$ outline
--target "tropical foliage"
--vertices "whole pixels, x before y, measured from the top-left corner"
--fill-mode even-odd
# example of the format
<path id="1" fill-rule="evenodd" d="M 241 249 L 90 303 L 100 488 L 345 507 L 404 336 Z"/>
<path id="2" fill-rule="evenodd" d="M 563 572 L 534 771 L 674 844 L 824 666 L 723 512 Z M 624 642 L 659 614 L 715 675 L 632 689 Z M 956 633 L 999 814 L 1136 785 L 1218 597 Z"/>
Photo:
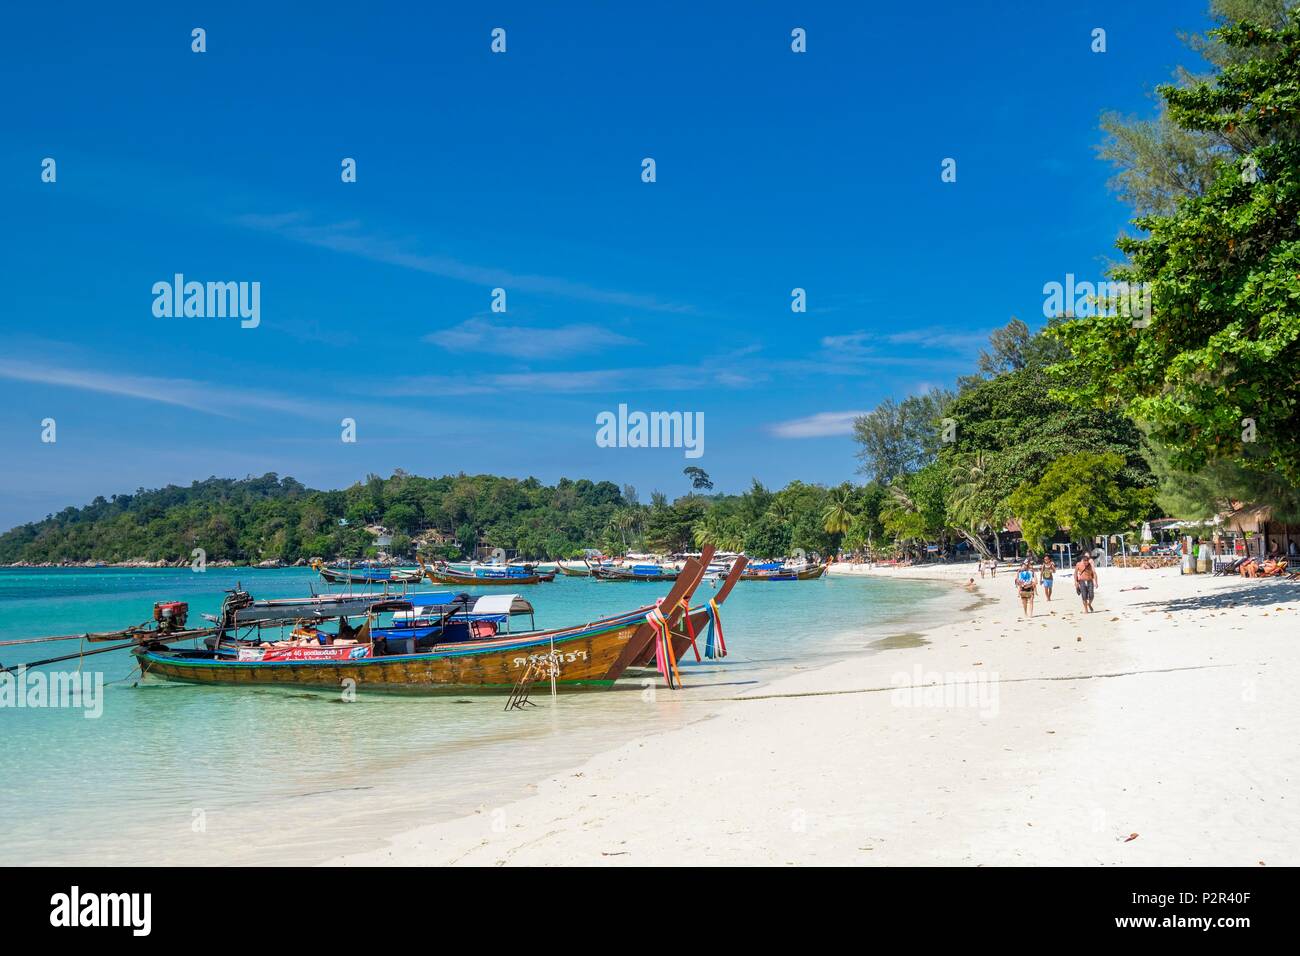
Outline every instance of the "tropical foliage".
<path id="1" fill-rule="evenodd" d="M 453 559 L 496 547 L 529 558 L 572 557 L 591 547 L 613 554 L 636 550 L 679 552 L 705 545 L 774 558 L 801 549 L 810 554 L 826 554 L 855 534 L 867 545 L 881 536 L 870 491 L 845 484 L 833 489 L 797 482 L 772 492 L 756 480 L 745 494 L 703 496 L 693 493 L 673 501 L 656 491 L 648 505 L 639 504 L 635 490 L 606 482 L 563 479 L 555 485 L 485 475 L 426 478 L 399 471 L 387 478 L 372 476 L 342 491 L 318 491 L 274 474 L 241 480 L 219 479 L 96 500 L 84 508 L 71 508 L 0 535 L 0 563 L 40 563 L 96 560 L 189 562 L 195 548 L 202 548 L 208 561 L 250 562 L 374 557 L 381 530 L 392 536 L 387 552 L 411 558 L 416 550 Z"/>
<path id="2" fill-rule="evenodd" d="M 1115 185 L 1138 213 L 1132 224 L 1143 234 L 1118 241 L 1128 260 L 1114 272 L 1116 278 L 1151 289 L 1151 314 L 1138 323 L 1122 315 L 1095 314 L 1063 324 L 1057 332 L 1072 354 L 1059 371 L 1070 379 L 1072 395 L 1102 407 L 1122 409 L 1148 432 L 1150 458 L 1161 479 L 1161 501 L 1208 514 L 1233 499 L 1273 505 L 1281 513 L 1300 514 L 1295 488 L 1300 481 L 1300 15 L 1281 0 L 1218 0 L 1213 7 L 1221 28 L 1193 44 L 1216 69 L 1204 78 L 1182 71 L 1160 91 L 1162 108 L 1156 120 L 1140 121 L 1109 117 L 1103 154 L 1119 167 Z"/>
<path id="3" fill-rule="evenodd" d="M 418 477 L 399 470 L 386 479 L 374 475 L 342 491 L 318 491 L 274 474 L 241 480 L 218 479 L 96 500 L 84 508 L 71 508 L 0 535 L 0 562 L 190 560 L 194 549 L 201 548 L 209 561 L 253 562 L 276 559 L 289 562 L 314 556 L 356 558 L 375 553 L 376 529 L 391 531 L 393 552 L 409 552 L 418 538 L 429 542 L 429 551 L 456 558 L 480 545 L 510 549 L 531 556 L 571 554 L 601 535 L 611 541 L 638 534 L 635 522 L 625 518 L 629 505 L 615 483 L 564 479 L 550 487 L 532 478 L 524 480 L 486 476 Z"/>
<path id="4" fill-rule="evenodd" d="M 1125 482 L 1123 475 L 1129 464 L 1116 452 L 1097 453 L 1080 452 L 1063 456 L 1051 464 L 1037 482 L 1024 482 L 1010 497 L 1007 507 L 1019 517 L 1024 540 L 1037 550 L 1045 550 L 1060 528 L 1069 528 L 1075 539 L 1086 540 L 1132 526 L 1144 516 L 1152 503 L 1154 488 L 1135 488 Z"/>

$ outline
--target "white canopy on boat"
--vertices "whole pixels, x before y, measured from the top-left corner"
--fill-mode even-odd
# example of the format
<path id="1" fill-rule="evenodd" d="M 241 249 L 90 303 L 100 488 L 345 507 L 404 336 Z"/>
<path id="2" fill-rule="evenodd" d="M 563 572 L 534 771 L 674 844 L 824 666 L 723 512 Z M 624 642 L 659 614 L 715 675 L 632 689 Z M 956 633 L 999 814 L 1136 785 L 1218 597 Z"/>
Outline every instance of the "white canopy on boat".
<path id="1" fill-rule="evenodd" d="M 479 597 L 473 606 L 472 613 L 477 614 L 494 614 L 498 615 L 529 614 L 533 613 L 534 609 L 530 602 L 518 594 L 493 594 Z"/>

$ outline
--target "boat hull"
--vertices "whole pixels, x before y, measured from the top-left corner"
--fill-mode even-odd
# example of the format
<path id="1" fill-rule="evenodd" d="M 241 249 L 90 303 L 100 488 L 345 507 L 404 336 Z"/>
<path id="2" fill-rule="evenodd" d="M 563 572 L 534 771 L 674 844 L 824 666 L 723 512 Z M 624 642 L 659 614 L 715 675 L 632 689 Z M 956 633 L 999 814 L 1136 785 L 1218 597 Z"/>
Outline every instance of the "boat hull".
<path id="1" fill-rule="evenodd" d="M 315 561 L 311 566 L 326 582 L 338 584 L 411 584 L 418 583 L 423 575 L 420 569 L 383 568 L 346 568 L 330 567 Z"/>
<path id="2" fill-rule="evenodd" d="M 560 666 L 559 685 L 566 687 L 609 687 L 623 671 L 617 664 L 624 649 L 644 623 L 644 616 L 636 614 L 594 626 L 551 634 L 438 646 L 427 652 L 347 661 L 295 662 L 242 662 L 169 650 L 143 649 L 136 652 L 144 677 L 185 683 L 240 685 L 279 685 L 338 689 L 351 680 L 359 688 L 432 692 L 502 691 L 514 688 L 532 661 L 549 656 L 553 642 Z"/>
<path id="3" fill-rule="evenodd" d="M 672 582 L 677 580 L 679 572 L 671 571 L 656 575 L 638 575 L 619 569 L 604 569 L 594 568 L 590 574 L 595 580 L 608 582 L 612 581 L 619 582 L 633 581 L 638 582 Z"/>
<path id="4" fill-rule="evenodd" d="M 425 574 L 431 583 L 449 584 L 467 587 L 530 585 L 553 581 L 555 577 L 555 572 L 525 576 L 510 577 L 506 576 L 497 577 L 479 576 L 432 569 L 428 569 Z"/>
<path id="5" fill-rule="evenodd" d="M 827 571 L 829 564 L 823 564 L 808 568 L 792 571 L 754 572 L 741 575 L 740 580 L 753 581 L 793 581 L 812 580 L 822 577 Z"/>

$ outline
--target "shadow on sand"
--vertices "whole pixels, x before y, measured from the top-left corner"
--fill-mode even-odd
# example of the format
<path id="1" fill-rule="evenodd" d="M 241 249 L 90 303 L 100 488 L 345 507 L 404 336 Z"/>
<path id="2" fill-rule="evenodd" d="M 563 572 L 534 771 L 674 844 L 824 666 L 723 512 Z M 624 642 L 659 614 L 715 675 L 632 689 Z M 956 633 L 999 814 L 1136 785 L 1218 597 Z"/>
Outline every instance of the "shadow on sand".
<path id="1" fill-rule="evenodd" d="M 1133 607 L 1139 609 L 1146 608 L 1169 611 L 1188 610 L 1221 610 L 1236 607 L 1264 607 L 1294 600 L 1300 596 L 1300 582 L 1280 580 L 1256 579 L 1243 579 L 1237 586 L 1230 589 L 1161 601 L 1136 602 Z"/>

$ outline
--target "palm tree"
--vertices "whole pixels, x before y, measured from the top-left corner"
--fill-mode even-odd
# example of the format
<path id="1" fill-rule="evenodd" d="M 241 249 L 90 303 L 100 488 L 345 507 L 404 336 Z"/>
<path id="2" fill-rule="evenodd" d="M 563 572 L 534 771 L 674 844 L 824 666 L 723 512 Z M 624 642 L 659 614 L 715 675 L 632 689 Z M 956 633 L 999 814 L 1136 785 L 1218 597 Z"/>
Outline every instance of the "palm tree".
<path id="1" fill-rule="evenodd" d="M 728 551 L 740 551 L 743 547 L 743 537 L 733 519 L 721 517 L 710 511 L 693 528 L 693 540 L 697 547 L 712 545 L 719 550 Z"/>
<path id="2" fill-rule="evenodd" d="M 788 502 L 784 499 L 778 496 L 773 499 L 767 510 L 767 515 L 779 523 L 785 524 L 789 522 L 793 515 L 793 510 Z"/>
<path id="3" fill-rule="evenodd" d="M 850 509 L 852 494 L 851 489 L 846 485 L 842 485 L 830 491 L 828 502 L 822 515 L 824 529 L 831 534 L 845 534 L 852 526 L 854 517 Z"/>
<path id="4" fill-rule="evenodd" d="M 1000 538 L 994 525 L 995 517 L 990 511 L 988 491 L 990 473 L 988 457 L 981 450 L 958 457 L 953 467 L 948 498 L 948 510 L 956 531 L 983 556 L 992 557 L 982 537 L 983 532 L 993 529 L 997 556 L 1001 559 Z"/>
<path id="5" fill-rule="evenodd" d="M 881 512 L 882 523 L 893 532 L 896 545 L 902 545 L 906 548 L 909 543 L 918 542 L 924 543 L 924 536 L 921 526 L 920 509 L 907 490 L 901 479 L 896 479 L 887 489 L 891 503 Z"/>
<path id="6" fill-rule="evenodd" d="M 628 541 L 628 533 L 636 530 L 639 525 L 639 511 L 631 508 L 619 510 L 616 515 L 617 524 L 622 534 L 625 547 L 626 548 Z"/>

